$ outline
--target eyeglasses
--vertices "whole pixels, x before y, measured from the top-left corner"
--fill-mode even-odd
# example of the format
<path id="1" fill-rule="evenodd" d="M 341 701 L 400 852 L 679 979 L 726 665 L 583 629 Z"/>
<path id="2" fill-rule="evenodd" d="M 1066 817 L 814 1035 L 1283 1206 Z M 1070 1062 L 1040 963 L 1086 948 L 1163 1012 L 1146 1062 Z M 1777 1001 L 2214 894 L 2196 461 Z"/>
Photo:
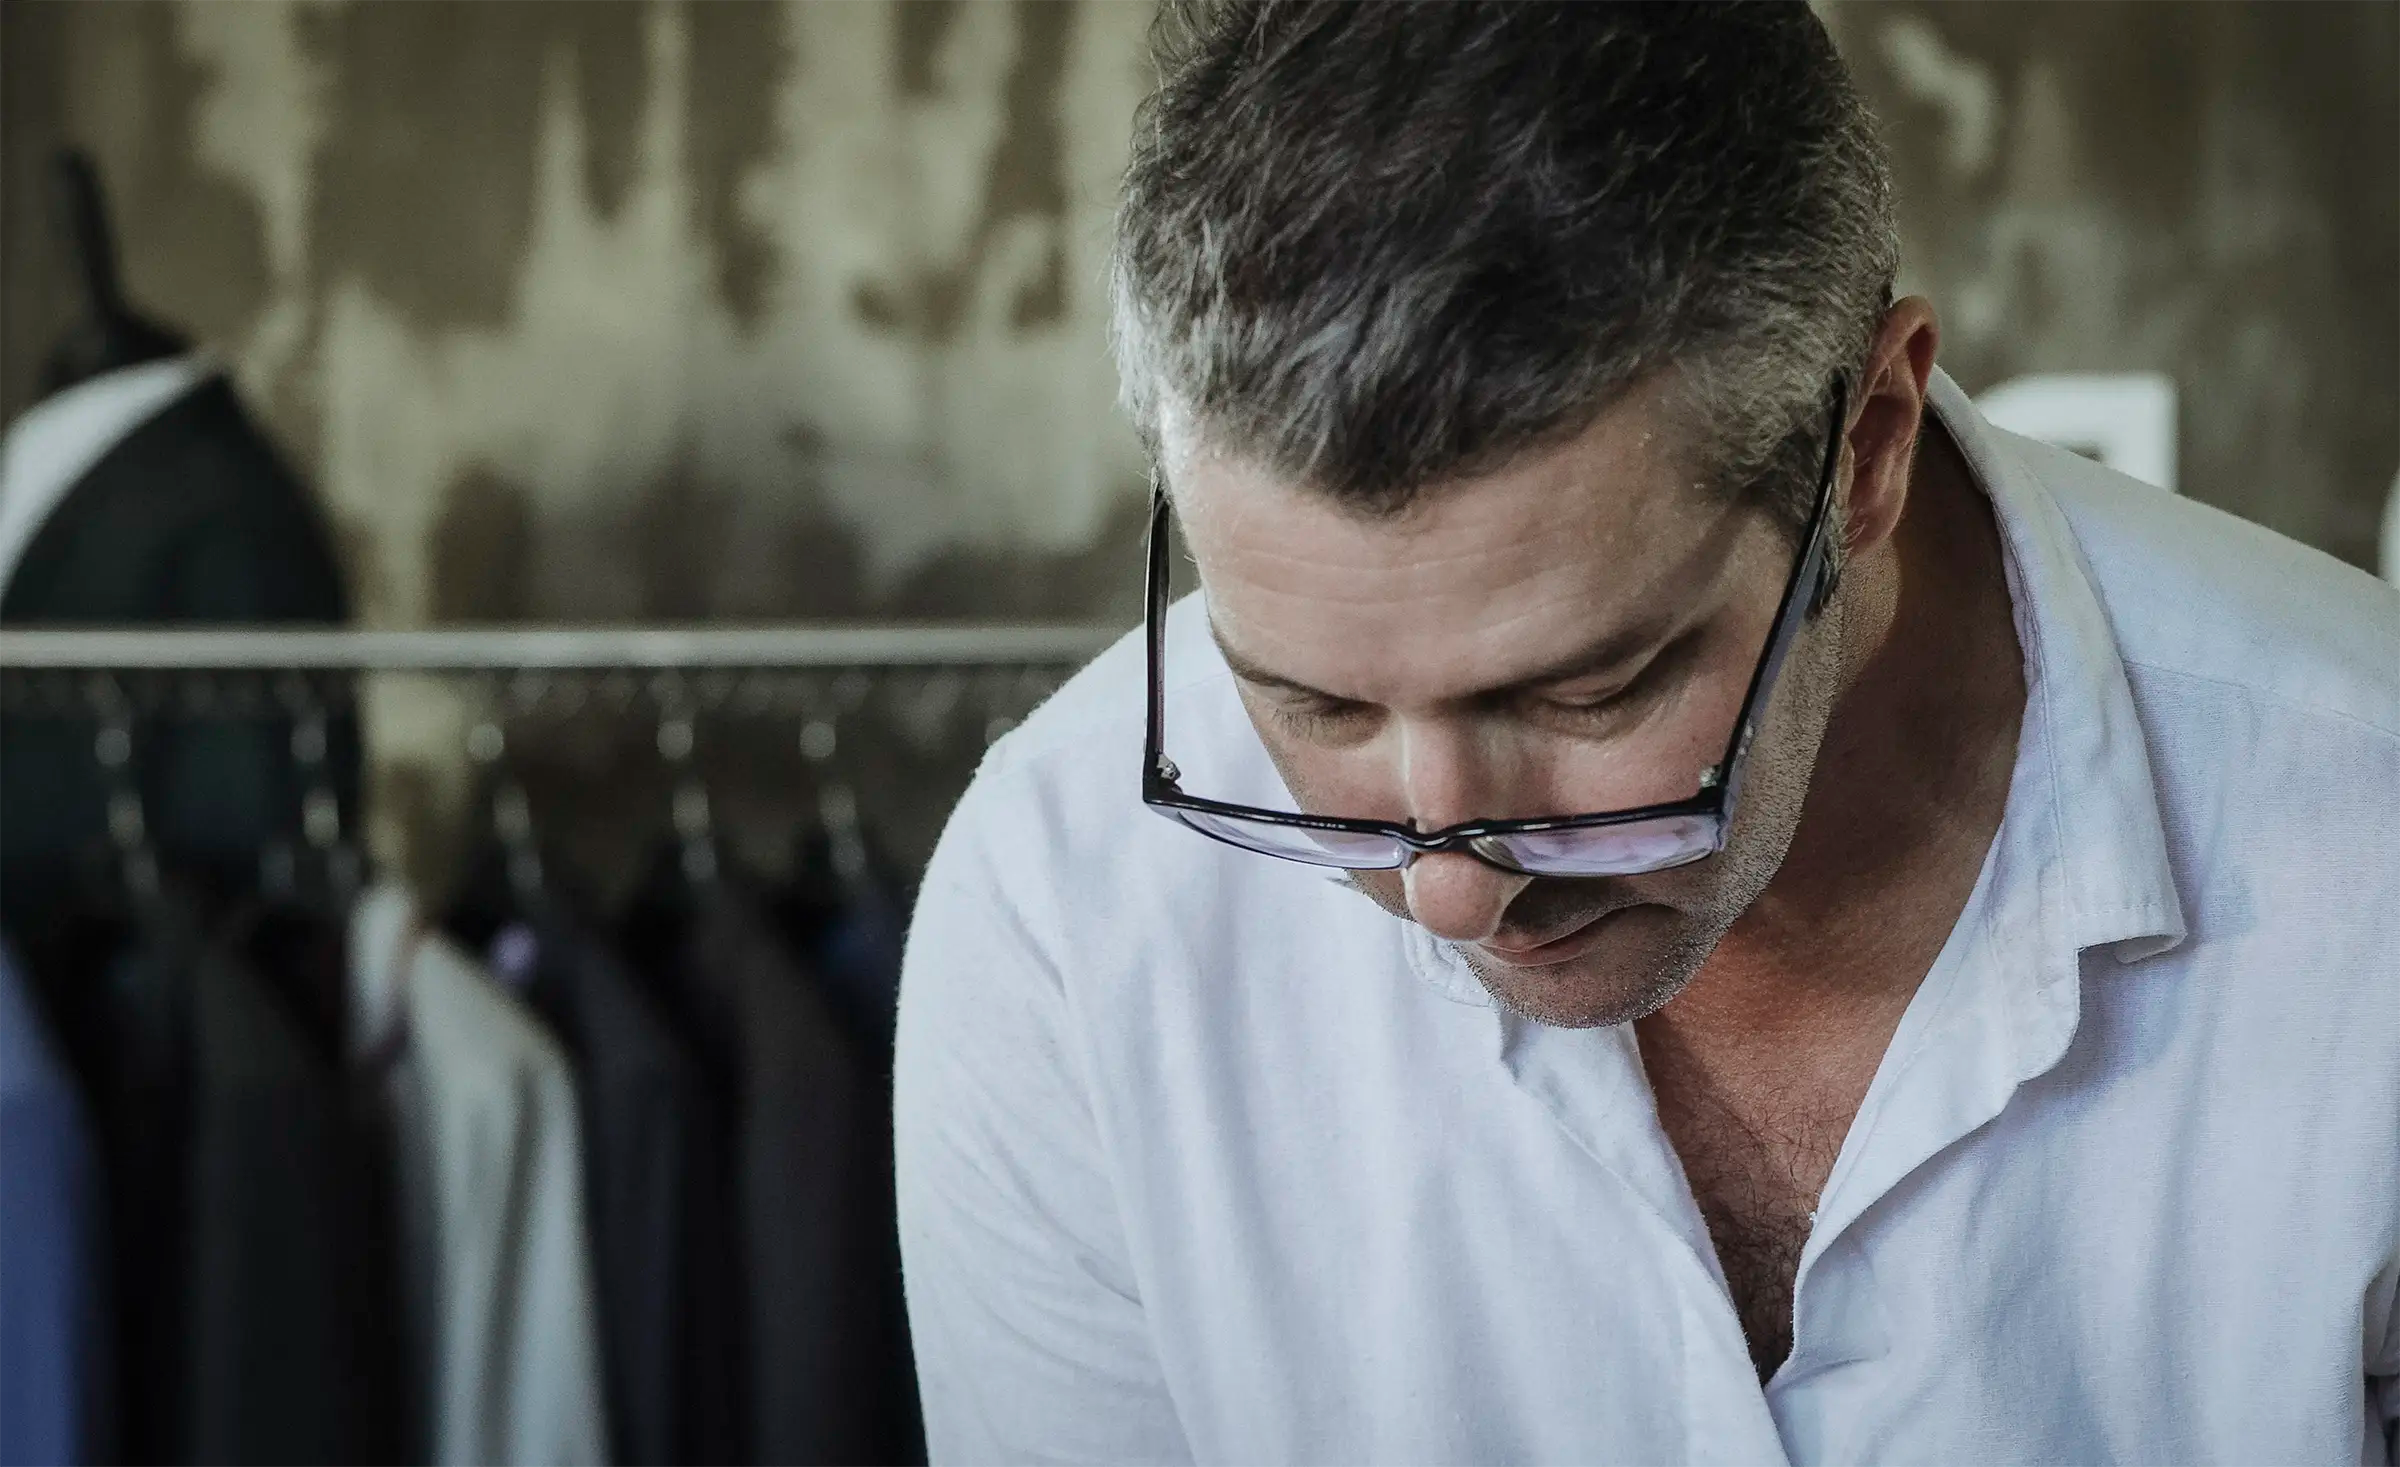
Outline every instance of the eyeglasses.
<path id="1" fill-rule="evenodd" d="M 1764 651 L 1751 679 L 1722 759 L 1700 774 L 1695 794 L 1680 800 L 1615 811 L 1524 819 L 1470 821 L 1427 832 L 1404 823 L 1263 809 L 1186 794 L 1180 787 L 1181 772 L 1164 751 L 1163 655 L 1167 599 L 1169 504 L 1162 487 L 1155 487 L 1149 532 L 1146 591 L 1147 693 L 1142 799 L 1155 812 L 1217 840 L 1251 851 L 1313 865 L 1354 870 L 1399 870 L 1424 853 L 1465 852 L 1507 871 L 1537 876 L 1586 877 L 1641 874 L 1689 864 L 1723 850 L 1756 729 L 1796 633 L 1818 602 L 1825 577 L 1827 521 L 1846 410 L 1844 384 L 1834 383 L 1832 420 L 1815 500 Z"/>

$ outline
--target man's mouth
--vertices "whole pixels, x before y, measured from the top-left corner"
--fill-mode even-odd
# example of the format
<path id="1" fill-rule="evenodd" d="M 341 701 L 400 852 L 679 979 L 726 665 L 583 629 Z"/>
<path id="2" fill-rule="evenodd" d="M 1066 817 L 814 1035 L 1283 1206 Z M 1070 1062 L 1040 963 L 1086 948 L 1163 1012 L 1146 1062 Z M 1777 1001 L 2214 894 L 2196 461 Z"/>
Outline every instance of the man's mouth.
<path id="1" fill-rule="evenodd" d="M 1530 941 L 1489 940 L 1475 944 L 1479 951 L 1501 965 L 1516 968 L 1536 968 L 1554 965 L 1580 956 L 1596 943 L 1610 919 L 1628 908 L 1618 907 L 1583 918 L 1564 931 Z"/>

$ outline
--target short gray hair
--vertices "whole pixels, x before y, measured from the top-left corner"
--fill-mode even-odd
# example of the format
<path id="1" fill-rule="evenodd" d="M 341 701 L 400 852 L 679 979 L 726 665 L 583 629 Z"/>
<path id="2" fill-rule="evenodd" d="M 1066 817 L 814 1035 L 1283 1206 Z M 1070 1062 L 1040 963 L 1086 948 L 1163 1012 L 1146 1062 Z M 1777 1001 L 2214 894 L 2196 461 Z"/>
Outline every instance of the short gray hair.
<path id="1" fill-rule="evenodd" d="M 1891 298 L 1899 251 L 1886 153 L 1822 25 L 1804 4 L 1350 3 L 1346 0 L 1168 0 L 1152 38 L 1161 81 L 1138 115 L 1111 266 L 1114 341 L 1126 408 L 1154 447 L 1164 404 L 1188 415 L 1203 438 L 1371 514 L 1399 513 L 1423 487 L 1495 467 L 1514 455 L 1571 437 L 1641 379 L 1671 366 L 1708 475 L 1759 492 L 1787 527 L 1804 518 L 1821 455 L 1830 383 L 1858 371 Z"/>

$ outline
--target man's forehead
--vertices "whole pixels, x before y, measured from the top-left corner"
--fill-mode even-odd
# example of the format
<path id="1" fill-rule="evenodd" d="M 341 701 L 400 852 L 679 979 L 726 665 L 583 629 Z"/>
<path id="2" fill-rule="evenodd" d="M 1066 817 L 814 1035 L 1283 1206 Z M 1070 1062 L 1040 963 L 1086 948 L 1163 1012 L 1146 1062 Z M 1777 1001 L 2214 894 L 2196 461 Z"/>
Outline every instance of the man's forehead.
<path id="1" fill-rule="evenodd" d="M 1442 487 L 1399 516 L 1368 516 L 1232 456 L 1203 450 L 1184 458 L 1179 503 L 1218 639 L 1239 665 L 1333 695 L 1382 702 L 1492 685 L 1672 622 L 1695 588 L 1716 581 L 1739 525 L 1725 499 L 1691 484 L 1657 428 L 1618 420 L 1615 432 L 1593 431 L 1474 479 Z"/>
<path id="2" fill-rule="evenodd" d="M 1155 442 L 1163 485 L 1187 522 L 1229 498 L 1244 510 L 1266 500 L 1318 507 L 1398 538 L 1420 537 L 1465 527 L 1491 527 L 1513 515 L 1559 524 L 1577 520 L 1600 522 L 1641 512 L 1653 502 L 1701 488 L 1698 455 L 1675 374 L 1660 371 L 1627 389 L 1580 427 L 1501 459 L 1420 486 L 1393 506 L 1393 497 L 1377 495 L 1372 503 L 1283 470 L 1267 454 L 1251 453 L 1203 421 L 1180 399 L 1170 396 L 1159 404 Z"/>
<path id="3" fill-rule="evenodd" d="M 1383 595 L 1438 594 L 1465 572 L 1511 576 L 1535 562 L 1594 557 L 1628 559 L 1694 533 L 1724 506 L 1692 473 L 1684 436 L 1665 427 L 1665 415 L 1647 394 L 1615 404 L 1566 440 L 1526 451 L 1489 470 L 1428 486 L 1397 512 L 1356 505 L 1204 437 L 1181 411 L 1162 412 L 1161 468 L 1203 576 L 1221 569 L 1271 584 L 1293 575 L 1369 571 L 1393 582 Z"/>

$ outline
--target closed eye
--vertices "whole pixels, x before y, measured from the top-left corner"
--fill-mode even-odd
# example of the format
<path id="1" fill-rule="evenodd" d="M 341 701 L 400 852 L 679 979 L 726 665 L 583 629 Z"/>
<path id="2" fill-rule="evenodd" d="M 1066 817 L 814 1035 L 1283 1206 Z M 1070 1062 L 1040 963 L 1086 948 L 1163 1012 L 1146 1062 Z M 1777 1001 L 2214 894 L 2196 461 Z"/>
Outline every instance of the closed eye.
<path id="1" fill-rule="evenodd" d="M 1628 679 L 1598 692 L 1585 692 L 1569 688 L 1536 695 L 1539 708 L 1567 721 L 1583 725 L 1587 731 L 1608 732 L 1638 721 L 1680 688 L 1694 668 L 1700 633 L 1695 629 L 1666 643 Z"/>
<path id="2" fill-rule="evenodd" d="M 1297 732 L 1317 734 L 1360 728 L 1367 724 L 1375 711 L 1372 705 L 1351 701 L 1287 693 L 1270 697 L 1270 706 L 1277 719 Z"/>

